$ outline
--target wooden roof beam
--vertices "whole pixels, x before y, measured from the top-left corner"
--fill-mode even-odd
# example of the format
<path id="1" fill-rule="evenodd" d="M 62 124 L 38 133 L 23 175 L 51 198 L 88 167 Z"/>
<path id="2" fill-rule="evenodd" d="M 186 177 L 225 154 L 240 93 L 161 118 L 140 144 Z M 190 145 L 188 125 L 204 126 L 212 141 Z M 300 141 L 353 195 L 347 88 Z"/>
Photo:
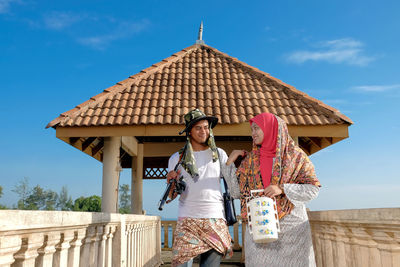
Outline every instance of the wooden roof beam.
<path id="1" fill-rule="evenodd" d="M 82 144 L 82 151 L 85 151 L 96 139 L 96 137 L 90 137 L 86 139 Z"/>
<path id="2" fill-rule="evenodd" d="M 138 142 L 136 138 L 132 136 L 122 136 L 122 149 L 131 156 L 137 156 L 138 152 Z"/>
<path id="3" fill-rule="evenodd" d="M 323 138 L 312 137 L 308 137 L 311 143 L 319 148 L 321 148 L 321 139 Z"/>
<path id="4" fill-rule="evenodd" d="M 104 144 L 104 138 L 100 138 L 100 142 L 95 146 L 92 148 L 92 152 L 91 153 L 93 157 L 103 148 Z"/>
<path id="5" fill-rule="evenodd" d="M 81 137 L 79 137 L 70 137 L 69 140 L 69 145 L 70 143 L 73 147 L 76 143 L 80 138 Z"/>

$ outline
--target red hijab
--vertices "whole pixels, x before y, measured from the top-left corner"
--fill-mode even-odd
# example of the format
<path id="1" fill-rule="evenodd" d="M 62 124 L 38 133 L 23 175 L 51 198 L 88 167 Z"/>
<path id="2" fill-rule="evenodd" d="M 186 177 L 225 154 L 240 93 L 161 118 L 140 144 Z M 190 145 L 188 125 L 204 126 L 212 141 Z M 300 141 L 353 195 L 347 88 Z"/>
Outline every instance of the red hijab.
<path id="1" fill-rule="evenodd" d="M 261 146 L 260 151 L 260 170 L 264 189 L 270 185 L 273 165 L 273 160 L 276 156 L 276 152 L 278 129 L 278 122 L 276 118 L 273 114 L 269 113 L 261 113 L 250 120 L 250 124 L 256 123 L 260 127 L 263 132 L 264 136 Z"/>

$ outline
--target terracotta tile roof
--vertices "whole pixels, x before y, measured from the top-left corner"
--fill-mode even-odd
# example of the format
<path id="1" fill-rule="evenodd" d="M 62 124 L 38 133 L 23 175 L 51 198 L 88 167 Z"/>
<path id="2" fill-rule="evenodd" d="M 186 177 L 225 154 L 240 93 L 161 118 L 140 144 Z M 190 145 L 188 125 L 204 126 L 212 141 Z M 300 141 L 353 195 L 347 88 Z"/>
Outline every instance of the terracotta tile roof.
<path id="1" fill-rule="evenodd" d="M 49 123 L 46 127 L 67 126 L 89 126 L 159 124 L 183 124 L 183 115 L 194 108 L 200 108 L 207 114 L 218 116 L 220 124 L 229 124 L 246 122 L 254 116 L 262 112 L 270 112 L 278 115 L 290 125 L 309 125 L 352 124 L 351 120 L 333 108 L 260 70 L 206 45 L 194 45 L 184 49 L 140 72 L 106 89 L 101 93 L 61 115 Z"/>

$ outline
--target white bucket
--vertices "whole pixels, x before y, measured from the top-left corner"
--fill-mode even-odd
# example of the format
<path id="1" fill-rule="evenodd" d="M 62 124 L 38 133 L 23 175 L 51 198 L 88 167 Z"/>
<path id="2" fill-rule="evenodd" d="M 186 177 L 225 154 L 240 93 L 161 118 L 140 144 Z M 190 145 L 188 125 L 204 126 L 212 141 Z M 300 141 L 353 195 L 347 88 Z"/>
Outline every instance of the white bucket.
<path id="1" fill-rule="evenodd" d="M 248 224 L 249 231 L 252 236 L 255 243 L 267 243 L 275 241 L 278 239 L 278 234 L 280 231 L 278 215 L 276 204 L 275 200 L 268 197 L 254 197 L 253 194 L 254 193 L 264 192 L 263 188 L 258 190 L 251 190 L 250 192 L 251 196 L 246 199 Z"/>

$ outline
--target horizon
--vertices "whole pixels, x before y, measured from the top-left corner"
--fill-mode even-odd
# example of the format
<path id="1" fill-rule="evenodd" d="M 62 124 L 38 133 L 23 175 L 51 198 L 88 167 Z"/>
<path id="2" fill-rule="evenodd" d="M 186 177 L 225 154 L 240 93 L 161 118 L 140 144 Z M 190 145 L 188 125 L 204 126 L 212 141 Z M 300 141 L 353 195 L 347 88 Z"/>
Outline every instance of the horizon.
<path id="1" fill-rule="evenodd" d="M 184 2 L 178 1 L 167 3 L 152 0 L 138 3 L 123 0 L 116 4 L 105 1 L 79 3 L 79 7 L 66 1 L 0 0 L 0 30 L 2 34 L 0 66 L 3 95 L 0 116 L 2 123 L 0 147 L 0 186 L 4 187 L 0 204 L 10 206 L 18 200 L 12 190 L 17 183 L 28 176 L 31 186 L 39 185 L 57 192 L 65 185 L 73 199 L 83 196 L 101 195 L 102 164 L 89 156 L 56 138 L 54 129 L 45 129 L 46 125 L 60 114 L 73 108 L 118 82 L 195 43 L 200 23 L 204 21 L 203 38 L 206 44 L 259 69 L 338 110 L 355 122 L 349 128 L 349 137 L 310 156 L 322 186 L 319 196 L 307 205 L 312 210 L 350 209 L 400 207 L 400 176 L 396 170 L 400 143 L 397 133 L 400 129 L 398 102 L 400 98 L 400 51 L 397 46 L 400 40 L 398 33 L 400 2 L 388 0 L 384 5 L 371 1 L 337 1 L 330 3 L 315 1 L 276 3 L 256 0 L 250 5 L 229 1 Z M 151 181 L 145 180 L 143 184 L 143 208 L 149 213 L 169 218 L 177 216 L 177 199 L 166 206 L 160 214 L 156 206 L 165 188 L 165 180 Z M 124 169 L 121 173 L 120 184 L 130 184 L 130 170 Z"/>

